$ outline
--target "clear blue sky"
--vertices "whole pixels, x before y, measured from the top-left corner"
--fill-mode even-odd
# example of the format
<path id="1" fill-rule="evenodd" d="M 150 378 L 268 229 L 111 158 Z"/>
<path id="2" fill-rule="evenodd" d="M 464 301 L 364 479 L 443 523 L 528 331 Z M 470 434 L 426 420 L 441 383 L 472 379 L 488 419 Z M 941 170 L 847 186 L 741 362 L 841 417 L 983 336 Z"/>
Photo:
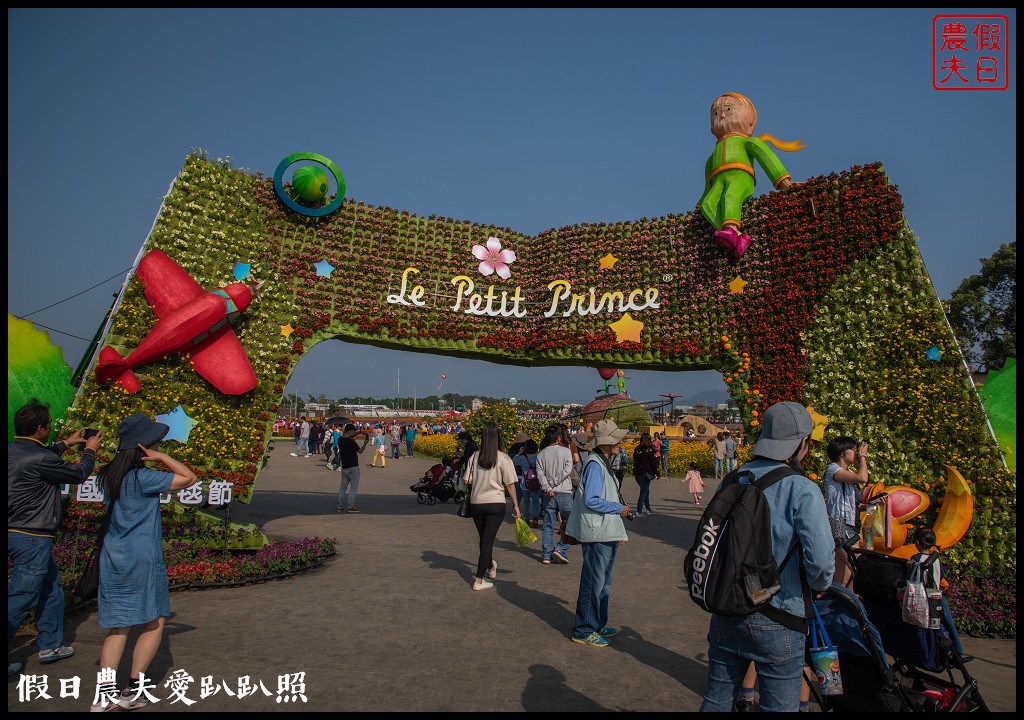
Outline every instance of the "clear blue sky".
<path id="1" fill-rule="evenodd" d="M 786 140 L 802 137 L 808 148 L 782 157 L 796 181 L 880 160 L 903 195 L 907 216 L 940 297 L 945 298 L 1002 243 L 1016 239 L 1016 13 L 1006 9 L 941 10 L 942 14 L 1006 14 L 1010 25 L 1009 90 L 943 93 L 932 88 L 932 16 L 931 10 L 8 10 L 8 310 L 19 316 L 63 300 L 131 267 L 169 186 L 192 147 L 269 176 L 283 157 L 298 151 L 319 152 L 335 161 L 346 177 L 349 197 L 371 204 L 495 224 L 531 234 L 566 224 L 634 219 L 692 210 L 703 190 L 703 164 L 715 141 L 709 130 L 709 104 L 725 90 L 744 93 L 758 109 L 758 130 Z M 388 396 L 417 397 L 433 394 L 444 372 L 444 391 L 559 402 L 588 402 L 604 384 L 591 368 L 523 368 L 332 342 L 321 344 L 298 365 L 288 392 Z M 29 318 L 47 329 L 72 368 L 79 361 L 120 284 L 114 281 Z M 725 388 L 719 374 L 627 371 L 627 390 L 639 400 Z"/>

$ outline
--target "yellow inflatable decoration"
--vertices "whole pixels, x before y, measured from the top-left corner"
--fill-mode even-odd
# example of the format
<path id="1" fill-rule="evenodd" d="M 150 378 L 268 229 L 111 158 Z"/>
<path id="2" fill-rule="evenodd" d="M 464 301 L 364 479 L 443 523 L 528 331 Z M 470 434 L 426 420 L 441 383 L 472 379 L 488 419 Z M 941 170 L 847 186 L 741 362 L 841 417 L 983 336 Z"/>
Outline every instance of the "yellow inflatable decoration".
<path id="1" fill-rule="evenodd" d="M 908 559 L 918 551 L 913 543 L 906 544 L 909 521 L 923 513 L 931 505 L 928 496 L 919 490 L 905 486 L 884 487 L 881 482 L 865 489 L 864 498 L 866 509 L 862 514 L 862 545 L 875 551 L 901 558 Z M 939 551 L 947 549 L 962 539 L 970 526 L 973 515 L 974 501 L 968 483 L 955 467 L 946 465 L 946 492 L 933 529 L 936 535 L 936 544 Z M 872 499 L 883 500 L 873 503 Z"/>

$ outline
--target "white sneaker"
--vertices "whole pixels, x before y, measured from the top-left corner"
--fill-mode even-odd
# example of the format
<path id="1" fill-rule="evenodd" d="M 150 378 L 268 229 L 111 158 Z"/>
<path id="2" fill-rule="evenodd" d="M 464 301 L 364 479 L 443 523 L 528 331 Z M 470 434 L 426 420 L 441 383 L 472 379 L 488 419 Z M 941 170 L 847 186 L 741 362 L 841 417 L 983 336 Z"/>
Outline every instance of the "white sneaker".
<path id="1" fill-rule="evenodd" d="M 490 568 L 486 572 L 486 574 L 489 579 L 495 579 L 497 571 L 497 565 L 496 561 L 492 561 Z"/>
<path id="2" fill-rule="evenodd" d="M 291 452 L 290 455 L 294 457 L 298 457 L 297 453 L 293 452 Z"/>
<path id="3" fill-rule="evenodd" d="M 494 584 L 486 580 L 483 580 L 479 582 L 474 582 L 473 589 L 474 591 L 478 591 L 493 588 Z"/>

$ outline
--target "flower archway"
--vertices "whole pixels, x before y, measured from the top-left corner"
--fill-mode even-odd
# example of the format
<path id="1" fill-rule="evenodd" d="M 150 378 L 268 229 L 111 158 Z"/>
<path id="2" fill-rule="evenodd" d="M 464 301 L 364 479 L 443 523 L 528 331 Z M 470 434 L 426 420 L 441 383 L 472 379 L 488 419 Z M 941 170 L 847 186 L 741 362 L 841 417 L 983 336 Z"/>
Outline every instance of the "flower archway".
<path id="1" fill-rule="evenodd" d="M 254 390 L 224 396 L 198 373 L 189 354 L 173 354 L 135 369 L 141 388 L 134 392 L 87 377 L 69 412 L 69 421 L 114 427 L 119 418 L 137 409 L 158 416 L 181 406 L 193 422 L 187 444 L 174 454 L 204 477 L 233 483 L 235 499 L 248 501 L 258 477 L 286 384 L 299 359 L 319 342 L 334 339 L 513 364 L 670 369 L 715 369 L 723 374 L 751 436 L 757 435 L 760 412 L 778 400 L 798 400 L 828 420 L 826 435 L 851 434 L 872 443 L 873 479 L 917 488 L 939 500 L 945 465 L 955 465 L 973 484 L 981 516 L 1013 511 L 1013 478 L 1005 469 L 903 213 L 901 197 L 879 164 L 860 166 L 751 201 L 744 209 L 744 229 L 755 241 L 739 260 L 712 240 L 713 227 L 695 211 L 624 222 L 569 225 L 530 236 L 508 228 L 432 215 L 425 217 L 345 199 L 332 214 L 309 217 L 281 203 L 270 178 L 234 169 L 199 152 L 188 156 L 161 208 L 142 255 L 160 249 L 208 292 L 242 280 L 261 287 L 233 328 L 257 379 Z M 101 342 L 126 357 L 146 339 L 156 323 L 150 302 L 137 277 L 129 280 Z M 968 551 L 1013 542 L 1000 523 L 989 523 L 997 530 L 973 529 L 962 544 Z M 811 460 L 811 471 L 824 469 L 823 449 Z"/>

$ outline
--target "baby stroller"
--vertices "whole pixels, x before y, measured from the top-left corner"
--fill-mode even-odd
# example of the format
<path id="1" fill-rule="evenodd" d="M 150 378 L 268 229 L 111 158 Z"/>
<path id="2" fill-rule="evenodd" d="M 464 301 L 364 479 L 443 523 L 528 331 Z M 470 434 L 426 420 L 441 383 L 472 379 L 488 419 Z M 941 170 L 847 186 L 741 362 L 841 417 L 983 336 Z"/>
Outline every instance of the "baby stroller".
<path id="1" fill-rule="evenodd" d="M 855 560 L 854 592 L 833 584 L 815 604 L 830 637 L 839 652 L 839 661 L 844 693 L 836 696 L 822 696 L 814 677 L 806 678 L 815 699 L 823 709 L 845 712 L 879 712 L 902 711 L 920 712 L 989 711 L 976 682 L 944 631 L 918 628 L 903 621 L 901 609 L 896 597 L 899 587 L 906 582 L 907 561 L 869 551 L 853 549 Z"/>
<path id="2" fill-rule="evenodd" d="M 465 494 L 463 490 L 459 489 L 456 483 L 457 472 L 461 462 L 456 458 L 444 458 L 441 463 L 437 463 L 427 470 L 418 482 L 410 486 L 410 490 L 416 494 L 418 503 L 432 505 L 439 501 L 444 503 L 453 498 L 457 502 L 461 502 Z"/>

